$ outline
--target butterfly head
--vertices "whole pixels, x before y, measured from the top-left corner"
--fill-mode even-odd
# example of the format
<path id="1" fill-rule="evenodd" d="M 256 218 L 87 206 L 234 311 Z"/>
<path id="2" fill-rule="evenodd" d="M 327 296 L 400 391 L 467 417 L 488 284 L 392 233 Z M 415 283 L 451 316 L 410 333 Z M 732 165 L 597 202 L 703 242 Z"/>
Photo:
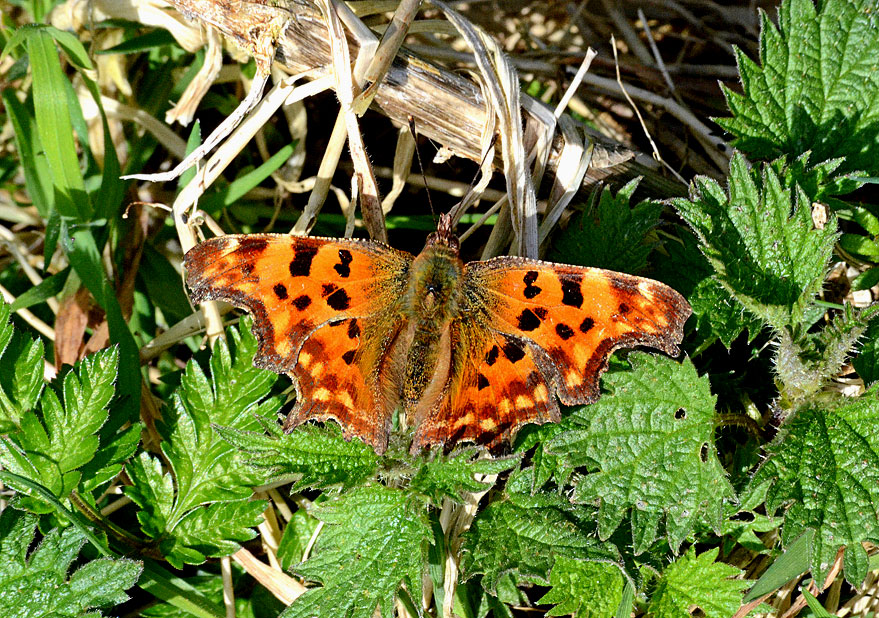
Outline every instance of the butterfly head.
<path id="1" fill-rule="evenodd" d="M 438 245 L 450 248 L 455 255 L 459 254 L 460 247 L 460 243 L 457 237 L 454 233 L 452 218 L 446 213 L 440 215 L 437 227 L 437 231 L 428 236 L 425 248 Z"/>

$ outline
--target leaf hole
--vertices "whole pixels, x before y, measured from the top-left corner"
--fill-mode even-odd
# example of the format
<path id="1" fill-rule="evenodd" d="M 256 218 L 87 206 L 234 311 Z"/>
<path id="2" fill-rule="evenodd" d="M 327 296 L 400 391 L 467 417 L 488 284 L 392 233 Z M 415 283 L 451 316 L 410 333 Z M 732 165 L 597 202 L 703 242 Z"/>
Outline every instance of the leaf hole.
<path id="1" fill-rule="evenodd" d="M 675 413 L 674 417 L 676 418 L 674 419 L 680 420 L 685 419 L 687 415 L 686 410 L 683 408 L 679 408 Z"/>
<path id="2" fill-rule="evenodd" d="M 702 463 L 707 463 L 708 457 L 708 443 L 703 443 L 701 447 L 699 456 Z"/>

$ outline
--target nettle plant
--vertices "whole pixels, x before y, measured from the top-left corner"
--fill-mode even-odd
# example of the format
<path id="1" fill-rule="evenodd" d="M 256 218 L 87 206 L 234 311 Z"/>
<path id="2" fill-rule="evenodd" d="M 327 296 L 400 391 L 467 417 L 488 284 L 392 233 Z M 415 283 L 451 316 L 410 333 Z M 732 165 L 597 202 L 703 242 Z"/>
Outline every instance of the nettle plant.
<path id="1" fill-rule="evenodd" d="M 336 424 L 305 425 L 286 435 L 279 428 L 290 380 L 251 365 L 257 344 L 246 317 L 210 350 L 197 351 L 181 372 L 168 361 L 159 361 L 161 410 L 146 424 L 131 421 L 132 402 L 139 398 L 137 349 L 102 270 L 100 226 L 120 215 L 121 193 L 106 192 L 120 172 L 112 151 L 105 152 L 102 172 L 89 151 L 84 169 L 78 163 L 68 115 L 48 93 L 70 89 L 57 61 L 56 43 L 80 69 L 91 65 L 78 40 L 50 28 L 19 29 L 6 49 L 26 49 L 34 81 L 25 103 L 3 91 L 29 193 L 47 223 L 47 256 L 61 243 L 72 267 L 0 309 L 1 480 L 15 493 L 0 517 L 0 616 L 81 616 L 124 602 L 134 585 L 162 600 L 142 616 L 223 616 L 218 559 L 233 554 L 284 515 L 276 559 L 305 586 L 287 577 L 287 608 L 260 587 L 238 589 L 242 615 L 271 616 L 512 615 L 515 607 L 537 604 L 549 615 L 611 616 L 645 612 L 660 616 L 685 616 L 696 606 L 707 616 L 729 616 L 807 572 L 821 591 L 840 576 L 857 588 L 879 564 L 866 548 L 879 541 L 879 328 L 875 306 L 859 309 L 822 300 L 830 265 L 841 258 L 863 267 L 854 288 L 869 289 L 879 281 L 879 209 L 851 195 L 879 172 L 879 7 L 869 2 L 791 0 L 780 7 L 778 27 L 763 15 L 760 65 L 739 53 L 743 93 L 726 90 L 732 117 L 716 121 L 736 139 L 726 183 L 698 177 L 687 199 L 629 204 L 637 183 L 604 192 L 555 237 L 549 259 L 654 275 L 686 296 L 693 308 L 681 359 L 637 351 L 615 354 L 598 403 L 566 410 L 560 423 L 523 428 L 504 456 L 491 456 L 472 446 L 414 456 L 400 439 L 381 457 L 358 440 L 344 441 Z M 44 344 L 11 320 L 10 314 L 58 294 L 68 276 L 79 276 L 106 309 L 113 346 L 90 356 L 48 384 L 43 382 Z M 740 367 L 717 371 L 713 356 L 738 341 L 751 351 Z M 736 566 L 762 553 L 771 565 L 755 584 Z M 864 384 L 860 392 L 843 394 L 840 376 L 852 374 L 849 362 Z M 159 301 L 168 317 L 182 311 L 166 298 Z M 155 269 L 143 274 L 159 282 L 167 272 Z"/>

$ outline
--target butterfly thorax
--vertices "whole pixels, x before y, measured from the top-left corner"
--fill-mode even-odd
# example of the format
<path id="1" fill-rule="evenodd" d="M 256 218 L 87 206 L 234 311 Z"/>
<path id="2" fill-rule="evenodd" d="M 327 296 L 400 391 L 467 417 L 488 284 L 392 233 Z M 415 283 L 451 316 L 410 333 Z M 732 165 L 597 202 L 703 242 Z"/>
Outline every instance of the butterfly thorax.
<path id="1" fill-rule="evenodd" d="M 457 247 L 441 241 L 430 242 L 415 259 L 411 267 L 405 304 L 408 323 L 408 343 L 404 368 L 403 395 L 403 406 L 411 410 L 422 399 L 437 376 L 447 369 L 448 358 L 441 358 L 448 349 L 449 324 L 458 313 L 463 271 L 463 264 L 458 254 Z"/>

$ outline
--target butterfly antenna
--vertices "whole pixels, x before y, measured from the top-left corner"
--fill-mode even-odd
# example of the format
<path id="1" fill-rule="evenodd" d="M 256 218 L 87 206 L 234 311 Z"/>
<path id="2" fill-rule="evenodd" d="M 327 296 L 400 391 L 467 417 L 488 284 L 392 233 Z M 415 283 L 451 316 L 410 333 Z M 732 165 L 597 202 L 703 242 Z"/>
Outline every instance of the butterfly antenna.
<path id="1" fill-rule="evenodd" d="M 430 192 L 426 178 L 419 150 L 417 144 L 417 135 L 414 117 L 412 115 L 408 115 L 407 119 L 410 132 L 414 140 L 416 140 L 415 148 L 414 148 L 419 167 L 420 174 L 421 174 L 425 189 L 429 206 L 435 227 L 437 223 L 435 211 L 432 202 Z"/>
<path id="2" fill-rule="evenodd" d="M 479 177 L 479 171 L 473 177 L 469 185 L 467 190 L 457 204 L 451 209 L 450 214 L 456 222 L 460 217 L 464 209 L 469 205 L 469 201 L 472 197 L 473 191 Z M 495 131 L 484 153 L 479 165 L 480 171 L 485 164 L 488 156 L 492 151 L 499 137 L 499 133 Z"/>

